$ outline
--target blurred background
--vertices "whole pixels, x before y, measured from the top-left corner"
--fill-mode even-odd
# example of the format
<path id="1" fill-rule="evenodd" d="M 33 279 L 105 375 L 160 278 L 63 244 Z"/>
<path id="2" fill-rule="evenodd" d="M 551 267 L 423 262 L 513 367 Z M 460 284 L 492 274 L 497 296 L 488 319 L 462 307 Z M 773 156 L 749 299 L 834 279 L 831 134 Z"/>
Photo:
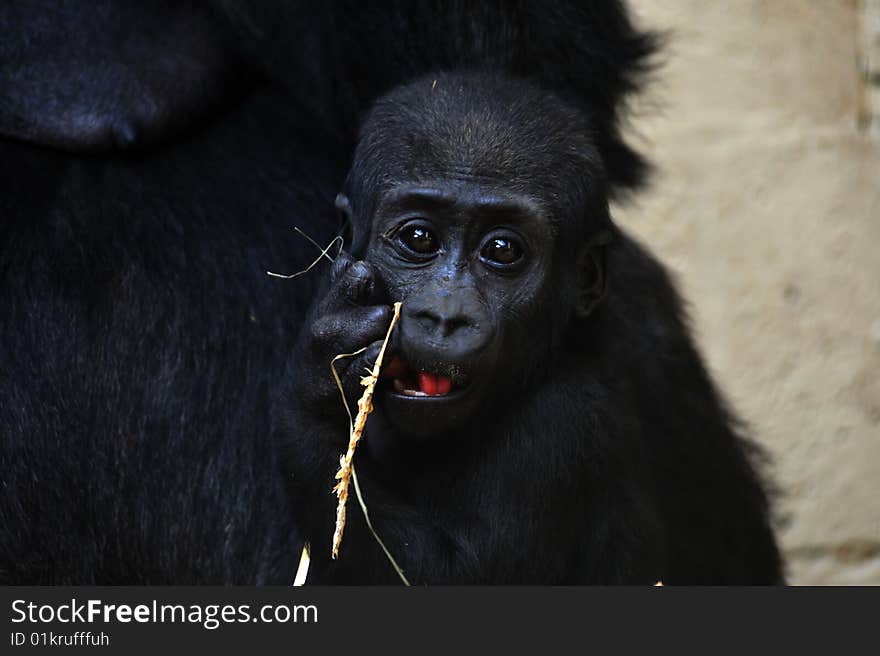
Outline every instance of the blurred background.
<path id="1" fill-rule="evenodd" d="M 674 273 L 688 302 L 698 340 L 716 379 L 759 443 L 769 451 L 780 492 L 777 508 L 780 536 L 792 584 L 880 584 L 880 0 L 737 0 L 709 3 L 702 0 L 630 0 L 640 25 L 668 32 L 669 41 L 650 89 L 635 105 L 630 133 L 658 167 L 651 188 L 614 209 L 616 218 L 649 245 Z"/>

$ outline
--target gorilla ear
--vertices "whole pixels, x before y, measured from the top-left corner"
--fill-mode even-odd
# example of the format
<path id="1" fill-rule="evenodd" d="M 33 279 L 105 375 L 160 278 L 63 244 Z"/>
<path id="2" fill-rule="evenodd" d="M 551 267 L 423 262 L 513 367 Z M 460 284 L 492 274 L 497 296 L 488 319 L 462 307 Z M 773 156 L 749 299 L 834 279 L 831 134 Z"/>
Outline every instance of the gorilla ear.
<path id="1" fill-rule="evenodd" d="M 336 196 L 335 202 L 335 206 L 340 212 L 343 218 L 351 223 L 352 215 L 352 210 L 351 203 L 348 197 L 345 193 L 341 192 Z"/>
<path id="2" fill-rule="evenodd" d="M 353 236 L 353 219 L 351 203 L 348 196 L 341 191 L 336 197 L 335 202 L 335 206 L 339 212 L 340 220 L 341 224 L 340 233 L 343 238 L 343 243 L 351 247 Z"/>
<path id="3" fill-rule="evenodd" d="M 344 191 L 338 194 L 335 201 L 335 206 L 339 210 L 343 225 L 342 233 L 347 251 L 357 258 L 362 258 L 367 248 L 370 235 L 370 224 L 364 225 L 365 220 L 361 217 L 358 223 L 355 219 L 355 210 L 352 205 L 349 195 Z M 344 189 L 349 189 L 349 180 L 345 181 Z"/>
<path id="4" fill-rule="evenodd" d="M 611 233 L 603 229 L 581 248 L 577 262 L 578 284 L 574 307 L 575 315 L 582 319 L 589 316 L 604 297 L 606 289 L 606 275 L 605 246 L 611 241 Z"/>

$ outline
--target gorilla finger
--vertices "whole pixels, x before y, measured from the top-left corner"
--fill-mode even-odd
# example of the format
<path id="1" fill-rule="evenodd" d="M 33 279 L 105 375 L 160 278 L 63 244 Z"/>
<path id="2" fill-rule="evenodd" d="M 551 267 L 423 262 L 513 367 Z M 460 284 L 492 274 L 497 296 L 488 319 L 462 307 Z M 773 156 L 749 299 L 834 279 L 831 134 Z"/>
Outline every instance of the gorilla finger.
<path id="1" fill-rule="evenodd" d="M 364 300 L 372 295 L 372 291 L 374 286 L 374 277 L 371 268 L 366 262 L 358 261 L 353 264 L 348 272 L 348 281 L 347 292 L 348 300 L 356 304 L 364 304 Z"/>
<path id="2" fill-rule="evenodd" d="M 346 254 L 338 259 L 333 268 L 330 287 L 325 297 L 321 303 L 321 313 L 325 314 L 337 311 L 343 307 L 353 304 L 360 305 L 367 305 L 370 298 L 374 295 L 375 283 L 375 276 L 371 266 L 361 261 L 355 261 Z"/>
<path id="3" fill-rule="evenodd" d="M 383 339 L 388 330 L 393 313 L 392 308 L 386 305 L 374 305 L 354 308 L 344 315 L 345 321 L 345 342 L 358 348 L 377 340 Z"/>
<path id="4" fill-rule="evenodd" d="M 356 404 L 365 388 L 361 380 L 370 375 L 381 350 L 382 340 L 376 340 L 368 346 L 365 351 L 349 361 L 344 372 L 339 371 L 338 362 L 337 367 L 346 397 L 352 410 L 356 412 Z"/>
<path id="5" fill-rule="evenodd" d="M 382 286 L 375 268 L 370 264 L 364 261 L 356 261 L 349 269 L 346 274 L 346 285 L 347 301 L 357 305 L 370 305 L 379 304 L 382 299 Z"/>
<path id="6" fill-rule="evenodd" d="M 331 272 L 331 281 L 335 282 L 340 279 L 355 261 L 350 254 L 342 250 L 335 259 Z"/>
<path id="7" fill-rule="evenodd" d="M 310 326 L 310 334 L 314 347 L 322 351 L 329 350 L 339 353 L 346 353 L 355 351 L 375 340 L 383 338 L 391 321 L 392 311 L 388 306 L 377 305 L 365 307 L 348 307 L 345 311 L 318 317 Z"/>

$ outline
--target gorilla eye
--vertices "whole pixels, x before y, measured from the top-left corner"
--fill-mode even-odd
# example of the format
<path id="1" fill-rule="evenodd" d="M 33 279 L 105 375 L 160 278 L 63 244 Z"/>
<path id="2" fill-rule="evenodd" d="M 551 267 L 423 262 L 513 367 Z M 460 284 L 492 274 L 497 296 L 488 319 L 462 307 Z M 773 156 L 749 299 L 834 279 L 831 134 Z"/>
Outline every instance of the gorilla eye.
<path id="1" fill-rule="evenodd" d="M 421 255 L 435 254 L 438 250 L 438 243 L 434 234 L 428 229 L 422 226 L 406 226 L 398 232 L 398 239 L 407 249 Z"/>
<path id="2" fill-rule="evenodd" d="M 512 239 L 504 237 L 496 237 L 491 239 L 486 243 L 481 252 L 481 257 L 491 264 L 506 266 L 514 264 L 521 260 L 523 256 L 523 250 L 519 243 Z"/>

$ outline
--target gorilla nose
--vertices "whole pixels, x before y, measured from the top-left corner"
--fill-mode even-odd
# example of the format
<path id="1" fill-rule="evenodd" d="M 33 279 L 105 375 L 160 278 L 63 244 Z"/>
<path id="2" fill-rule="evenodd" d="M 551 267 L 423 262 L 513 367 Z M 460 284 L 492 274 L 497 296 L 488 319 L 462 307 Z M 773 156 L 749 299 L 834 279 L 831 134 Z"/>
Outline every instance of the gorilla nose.
<path id="1" fill-rule="evenodd" d="M 424 332 L 435 334 L 445 339 L 462 330 L 472 330 L 478 328 L 472 319 L 462 314 L 449 313 L 447 314 L 438 310 L 426 309 L 413 313 L 414 320 L 418 322 Z"/>
<path id="2" fill-rule="evenodd" d="M 404 303 L 401 325 L 402 337 L 413 346 L 417 344 L 432 350 L 442 350 L 447 358 L 465 357 L 483 349 L 493 336 L 492 323 L 478 312 L 468 311 L 467 304 L 453 299 L 435 299 L 430 304 L 417 302 Z"/>

